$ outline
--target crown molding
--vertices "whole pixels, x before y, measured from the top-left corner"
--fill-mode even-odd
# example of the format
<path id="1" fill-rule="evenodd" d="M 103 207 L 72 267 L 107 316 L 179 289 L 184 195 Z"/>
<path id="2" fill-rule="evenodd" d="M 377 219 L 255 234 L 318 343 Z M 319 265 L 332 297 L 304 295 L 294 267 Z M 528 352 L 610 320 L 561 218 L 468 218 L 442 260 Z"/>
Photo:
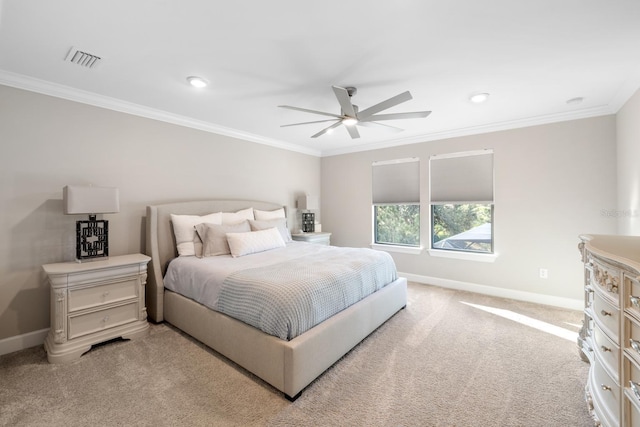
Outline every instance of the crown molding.
<path id="1" fill-rule="evenodd" d="M 383 141 L 360 146 L 348 147 L 330 150 L 326 150 L 322 152 L 322 157 L 325 157 L 399 146 L 447 139 L 514 129 L 549 124 L 559 122 L 582 119 L 606 115 L 615 114 L 619 108 L 615 108 L 610 105 L 605 105 L 591 108 L 562 113 L 494 123 L 485 125 L 454 129 Z"/>
<path id="2" fill-rule="evenodd" d="M 585 109 L 489 124 L 441 131 L 369 143 L 356 146 L 325 150 L 317 150 L 225 127 L 156 109 L 42 80 L 6 71 L 0 69 L 0 84 L 124 113 L 226 136 L 312 156 L 325 157 L 393 147 L 493 132 L 588 118 L 612 114 L 616 114 L 640 86 L 640 71 L 638 77 L 628 79 L 619 89 L 609 104 Z"/>
<path id="3" fill-rule="evenodd" d="M 320 151 L 280 141 L 195 119 L 155 109 L 86 91 L 6 71 L 0 69 L 0 84 L 46 95 L 107 109 L 199 130 L 257 143 L 304 154 L 315 156 L 322 156 Z"/>

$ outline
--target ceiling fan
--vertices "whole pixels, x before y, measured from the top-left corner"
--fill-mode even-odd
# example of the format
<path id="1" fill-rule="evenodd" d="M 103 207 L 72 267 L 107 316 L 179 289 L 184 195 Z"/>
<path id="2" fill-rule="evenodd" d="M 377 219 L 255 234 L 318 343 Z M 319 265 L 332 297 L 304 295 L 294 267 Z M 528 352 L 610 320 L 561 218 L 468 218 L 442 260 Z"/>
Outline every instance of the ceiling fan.
<path id="1" fill-rule="evenodd" d="M 359 112 L 358 106 L 351 103 L 351 97 L 356 94 L 357 90 L 355 87 L 348 87 L 344 88 L 336 86 L 332 86 L 335 95 L 341 108 L 341 114 L 336 114 L 286 105 L 281 105 L 277 107 L 332 117 L 331 119 L 283 125 L 280 127 L 285 127 L 327 122 L 335 122 L 310 137 L 316 138 L 326 133 L 329 133 L 339 126 L 344 124 L 352 139 L 361 137 L 356 126 L 373 127 L 383 127 L 400 132 L 404 129 L 376 122 L 381 121 L 402 119 L 425 118 L 432 112 L 429 111 L 383 114 L 375 114 L 412 99 L 411 92 L 407 91 L 372 106 Z"/>

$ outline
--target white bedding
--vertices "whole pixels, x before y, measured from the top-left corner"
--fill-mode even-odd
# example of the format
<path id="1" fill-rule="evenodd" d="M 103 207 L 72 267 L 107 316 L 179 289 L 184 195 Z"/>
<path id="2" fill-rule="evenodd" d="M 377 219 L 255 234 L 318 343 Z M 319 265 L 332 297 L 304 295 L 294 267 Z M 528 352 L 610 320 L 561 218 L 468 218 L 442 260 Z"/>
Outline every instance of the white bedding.
<path id="1" fill-rule="evenodd" d="M 279 262 L 294 260 L 301 257 L 313 254 L 320 248 L 312 243 L 292 241 L 287 243 L 285 247 L 235 258 L 230 255 L 223 255 L 203 258 L 191 257 L 177 257 L 171 261 L 164 278 L 164 287 L 194 300 L 214 310 L 217 308 L 220 289 L 226 277 L 235 272 L 245 269 L 266 266 Z"/>

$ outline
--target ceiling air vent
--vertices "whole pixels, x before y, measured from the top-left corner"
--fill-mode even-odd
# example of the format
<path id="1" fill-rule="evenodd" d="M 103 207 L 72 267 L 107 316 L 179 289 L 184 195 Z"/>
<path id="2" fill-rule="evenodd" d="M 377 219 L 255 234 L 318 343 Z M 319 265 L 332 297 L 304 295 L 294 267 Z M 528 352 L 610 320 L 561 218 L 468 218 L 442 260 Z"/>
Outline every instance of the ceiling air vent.
<path id="1" fill-rule="evenodd" d="M 78 49 L 74 47 L 72 47 L 64 60 L 84 67 L 91 68 L 95 67 L 101 61 L 101 57 L 89 53 Z"/>

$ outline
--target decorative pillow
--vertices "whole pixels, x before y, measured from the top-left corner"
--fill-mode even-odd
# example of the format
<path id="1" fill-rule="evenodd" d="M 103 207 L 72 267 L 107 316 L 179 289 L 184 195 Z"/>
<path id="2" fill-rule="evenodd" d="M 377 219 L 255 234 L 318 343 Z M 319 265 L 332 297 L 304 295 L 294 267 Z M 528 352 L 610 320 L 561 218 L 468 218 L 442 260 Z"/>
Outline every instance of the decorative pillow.
<path id="1" fill-rule="evenodd" d="M 246 220 L 239 223 L 226 225 L 205 223 L 196 225 L 195 227 L 196 231 L 203 243 L 202 257 L 205 257 L 223 255 L 231 253 L 227 240 L 226 233 L 233 232 L 251 232 L 250 223 Z"/>
<path id="2" fill-rule="evenodd" d="M 286 244 L 283 240 L 279 231 L 275 228 L 271 228 L 265 230 L 240 233 L 226 233 L 232 257 L 238 257 L 246 255 L 286 246 Z"/>
<path id="3" fill-rule="evenodd" d="M 282 238 L 284 242 L 291 242 L 292 238 L 289 230 L 287 226 L 286 218 L 279 218 L 275 219 L 260 221 L 255 220 L 253 221 L 249 221 L 252 231 L 256 231 L 263 230 L 276 227 L 280 233 Z"/>
<path id="4" fill-rule="evenodd" d="M 266 211 L 254 209 L 255 220 L 270 220 L 280 218 L 286 218 L 285 212 L 285 208 L 281 208 L 271 211 Z"/>
<path id="5" fill-rule="evenodd" d="M 201 223 L 205 223 L 221 224 L 222 220 L 222 213 L 214 213 L 203 216 L 193 215 L 181 215 L 171 214 L 176 245 L 179 256 L 192 256 L 196 254 L 196 244 L 198 244 L 198 251 L 202 252 L 201 242 L 195 231 L 194 226 Z"/>
<path id="6" fill-rule="evenodd" d="M 238 223 L 244 220 L 255 220 L 252 206 L 249 208 L 243 209 L 236 212 L 221 212 L 222 218 L 222 224 L 231 224 Z"/>

